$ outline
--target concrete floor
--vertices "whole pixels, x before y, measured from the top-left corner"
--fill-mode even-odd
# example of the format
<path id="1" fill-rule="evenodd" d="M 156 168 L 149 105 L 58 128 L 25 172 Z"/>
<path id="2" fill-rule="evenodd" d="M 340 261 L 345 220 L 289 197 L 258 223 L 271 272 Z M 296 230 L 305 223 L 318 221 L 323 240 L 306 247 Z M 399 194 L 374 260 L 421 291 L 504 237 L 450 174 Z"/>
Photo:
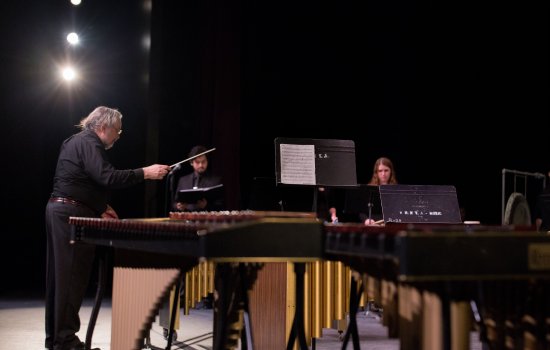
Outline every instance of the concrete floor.
<path id="1" fill-rule="evenodd" d="M 0 300 L 0 350 L 35 349 L 44 349 L 44 304 L 42 299 L 34 297 L 16 297 L 18 296 Z M 202 309 L 192 309 L 189 315 L 181 317 L 177 340 L 171 349 L 199 349 L 203 350 L 212 348 L 212 310 Z M 361 349 L 380 350 L 394 350 L 399 349 L 399 340 L 387 338 L 387 329 L 381 325 L 380 320 L 361 312 L 358 317 L 358 326 L 360 337 Z M 93 346 L 106 350 L 110 350 L 110 333 L 111 307 L 110 300 L 106 299 L 103 303 L 97 322 L 93 338 Z M 330 329 L 324 329 L 322 338 L 315 340 L 315 348 L 321 350 L 341 349 L 342 343 L 337 331 Z M 86 299 L 81 312 L 82 325 L 79 337 L 84 340 L 93 300 Z M 151 343 L 154 347 L 165 348 L 166 344 L 163 335 L 163 328 L 154 323 L 151 333 Z M 473 332 L 471 349 L 481 349 L 480 344 L 476 341 L 477 335 Z M 352 349 L 351 342 L 347 348 Z"/>

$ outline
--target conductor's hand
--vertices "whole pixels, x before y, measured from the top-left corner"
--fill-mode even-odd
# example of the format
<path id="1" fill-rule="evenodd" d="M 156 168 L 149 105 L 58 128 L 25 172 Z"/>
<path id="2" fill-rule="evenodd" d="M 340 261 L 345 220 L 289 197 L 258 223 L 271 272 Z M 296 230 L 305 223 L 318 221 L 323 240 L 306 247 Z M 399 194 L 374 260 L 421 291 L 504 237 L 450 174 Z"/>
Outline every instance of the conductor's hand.
<path id="1" fill-rule="evenodd" d="M 102 213 L 101 216 L 104 219 L 117 219 L 119 218 L 117 214 L 113 208 L 109 205 L 107 205 L 106 211 Z"/>
<path id="2" fill-rule="evenodd" d="M 143 168 L 144 174 L 144 179 L 159 180 L 163 179 L 166 174 L 170 171 L 170 166 L 166 165 L 156 164 Z"/>
<path id="3" fill-rule="evenodd" d="M 177 202 L 176 205 L 176 209 L 180 211 L 185 211 L 187 208 L 187 203 L 179 202 Z"/>

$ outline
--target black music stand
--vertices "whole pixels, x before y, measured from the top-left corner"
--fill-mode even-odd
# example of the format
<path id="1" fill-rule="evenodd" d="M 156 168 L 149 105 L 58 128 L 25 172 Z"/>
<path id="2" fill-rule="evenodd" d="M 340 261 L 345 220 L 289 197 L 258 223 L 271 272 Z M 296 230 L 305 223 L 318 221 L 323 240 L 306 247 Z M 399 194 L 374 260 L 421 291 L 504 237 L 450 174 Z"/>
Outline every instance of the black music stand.
<path id="1" fill-rule="evenodd" d="M 317 186 L 330 187 L 348 187 L 357 185 L 356 174 L 355 149 L 355 143 L 351 140 L 321 139 L 287 138 L 277 137 L 275 141 L 276 179 L 277 185 Z"/>
<path id="2" fill-rule="evenodd" d="M 380 195 L 379 186 L 360 184 L 355 188 L 347 189 L 345 195 L 345 200 L 344 213 L 358 215 L 361 221 L 365 221 L 365 219 L 369 219 L 375 221 L 381 220 L 383 217 Z M 366 217 L 360 217 L 364 215 Z"/>
<path id="3" fill-rule="evenodd" d="M 274 177 L 254 177 L 251 182 L 250 193 L 247 205 L 247 209 L 262 211 L 294 211 L 305 212 L 311 210 L 311 189 L 309 188 L 294 186 L 277 186 L 276 182 Z"/>
<path id="4" fill-rule="evenodd" d="M 357 187 L 355 155 L 355 143 L 351 140 L 323 139 L 288 138 L 279 137 L 275 139 L 276 181 L 277 186 L 294 187 L 313 187 L 313 200 L 312 211 L 317 213 L 318 187 Z"/>
<path id="5" fill-rule="evenodd" d="M 275 138 L 276 180 L 276 185 L 300 187 L 313 187 L 313 200 L 312 211 L 317 213 L 318 187 L 357 187 L 355 156 L 355 143 L 351 140 L 317 139 L 291 138 L 280 138 Z M 308 349 L 305 336 L 304 319 L 304 286 L 305 262 L 295 262 L 294 267 L 296 279 L 296 305 L 295 314 L 286 350 L 292 349 L 297 339 L 299 343 L 299 348 L 304 350 Z M 354 326 L 353 319 L 350 323 L 350 328 Z"/>
<path id="6" fill-rule="evenodd" d="M 184 203 L 193 203 L 193 204 L 202 199 L 206 199 L 209 203 L 213 203 L 217 201 L 220 201 L 224 194 L 224 189 L 223 184 L 219 184 L 211 187 L 198 188 L 188 189 L 179 190 L 177 194 L 177 201 Z"/>
<path id="7" fill-rule="evenodd" d="M 446 224 L 461 224 L 462 222 L 455 186 L 439 185 L 380 185 L 380 196 L 383 214 L 383 218 L 386 223 L 423 223 Z"/>

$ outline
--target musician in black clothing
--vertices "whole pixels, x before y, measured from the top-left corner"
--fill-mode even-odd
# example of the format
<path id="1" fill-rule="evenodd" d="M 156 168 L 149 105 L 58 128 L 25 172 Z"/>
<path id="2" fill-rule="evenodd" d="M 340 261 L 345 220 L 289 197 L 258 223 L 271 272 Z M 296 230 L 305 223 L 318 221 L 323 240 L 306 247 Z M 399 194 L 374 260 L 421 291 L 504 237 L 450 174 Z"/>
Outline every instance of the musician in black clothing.
<path id="1" fill-rule="evenodd" d="M 174 196 L 174 209 L 180 211 L 202 211 L 223 210 L 224 204 L 223 198 L 211 198 L 209 203 L 206 197 L 200 198 L 196 203 L 186 203 L 177 201 L 178 191 L 181 190 L 204 188 L 211 187 L 222 184 L 222 178 L 211 173 L 208 168 L 209 165 L 208 154 L 204 154 L 190 160 L 190 164 L 194 171 L 178 179 L 176 190 Z M 194 157 L 207 151 L 207 148 L 201 145 L 196 145 L 189 151 L 188 158 Z M 212 308 L 213 298 L 211 292 L 207 297 L 202 300 L 204 308 Z"/>
<path id="2" fill-rule="evenodd" d="M 196 188 L 206 188 L 222 184 L 221 177 L 218 176 L 211 173 L 208 168 L 208 154 L 204 154 L 190 160 L 190 164 L 193 168 L 193 172 L 183 176 L 178 179 L 173 201 L 173 209 L 178 211 L 221 210 L 223 206 L 223 198 L 218 198 L 212 203 L 208 203 L 207 198 L 201 198 L 195 203 L 190 203 L 178 202 L 177 200 L 178 191 Z M 207 151 L 206 147 L 199 145 L 193 147 L 189 153 L 188 158 L 190 158 Z"/>
<path id="3" fill-rule="evenodd" d="M 70 244 L 70 236 L 71 228 L 68 222 L 69 216 L 112 218 L 117 219 L 118 215 L 108 203 L 108 194 L 111 189 L 128 187 L 141 182 L 145 179 L 160 180 L 171 170 L 167 165 L 154 164 L 143 168 L 124 170 L 116 170 L 107 159 L 106 150 L 110 149 L 119 138 L 122 131 L 121 113 L 115 109 L 99 106 L 80 122 L 79 126 L 83 131 L 73 135 L 64 141 L 60 150 L 53 183 L 53 190 L 46 207 L 45 215 L 47 238 L 47 247 L 45 345 L 46 349 L 65 350 L 83 350 L 85 346 L 76 335 L 80 327 L 79 311 L 89 280 L 94 258 L 95 250 L 94 246 L 88 245 Z"/>

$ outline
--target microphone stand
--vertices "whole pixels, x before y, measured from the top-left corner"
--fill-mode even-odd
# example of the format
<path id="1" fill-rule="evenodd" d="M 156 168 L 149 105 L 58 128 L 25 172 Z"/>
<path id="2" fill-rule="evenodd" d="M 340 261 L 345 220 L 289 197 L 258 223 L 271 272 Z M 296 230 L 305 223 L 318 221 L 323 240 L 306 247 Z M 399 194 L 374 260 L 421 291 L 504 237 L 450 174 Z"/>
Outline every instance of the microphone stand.
<path id="1" fill-rule="evenodd" d="M 369 197 L 369 202 L 367 203 L 368 209 L 368 219 L 370 223 L 372 220 L 372 209 L 373 205 L 371 200 Z"/>
<path id="2" fill-rule="evenodd" d="M 369 223 L 372 222 L 372 212 L 373 202 L 372 204 L 373 198 L 373 193 L 370 191 L 368 191 L 368 200 L 367 204 L 368 210 L 368 217 Z"/>
<path id="3" fill-rule="evenodd" d="M 368 218 L 369 222 L 373 222 L 372 215 L 372 211 L 375 204 L 375 201 L 380 202 L 379 195 L 377 200 L 376 194 L 379 193 L 379 186 L 376 187 L 376 191 L 375 193 L 374 188 L 368 190 L 368 200 L 367 204 L 368 210 Z"/>
<path id="4" fill-rule="evenodd" d="M 165 216 L 168 217 L 171 210 L 171 206 L 173 198 L 174 183 L 174 174 L 177 172 L 178 168 L 174 168 L 173 170 L 169 172 L 167 176 L 167 180 L 165 184 Z"/>
<path id="5" fill-rule="evenodd" d="M 171 201 L 171 192 L 170 190 L 171 186 L 170 186 L 172 179 L 172 173 L 170 172 L 167 177 L 167 180 L 165 184 L 165 202 L 164 215 L 167 217 L 169 214 L 170 205 Z"/>

